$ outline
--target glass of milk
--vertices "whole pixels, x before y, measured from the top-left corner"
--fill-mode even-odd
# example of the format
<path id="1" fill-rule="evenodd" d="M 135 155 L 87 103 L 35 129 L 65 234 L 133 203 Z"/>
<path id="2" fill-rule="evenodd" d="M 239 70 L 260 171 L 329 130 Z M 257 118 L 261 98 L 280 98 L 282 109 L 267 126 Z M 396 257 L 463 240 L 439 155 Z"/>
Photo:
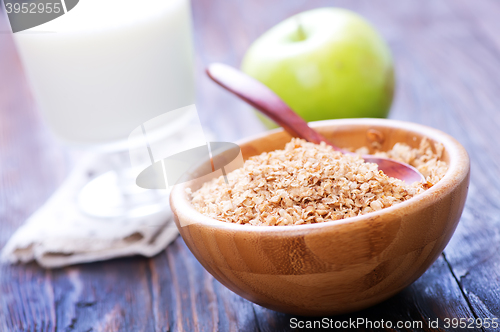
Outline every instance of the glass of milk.
<path id="1" fill-rule="evenodd" d="M 54 20 L 14 34 L 16 45 L 36 99 L 46 122 L 58 138 L 72 145 L 91 147 L 108 153 L 114 161 L 114 171 L 108 172 L 92 181 L 83 189 L 80 198 L 80 205 L 84 211 L 92 215 L 107 217 L 117 217 L 123 215 L 146 215 L 163 209 L 167 203 L 163 194 L 138 188 L 133 177 L 127 175 L 130 162 L 127 158 L 128 136 L 136 128 L 147 121 L 160 115 L 195 103 L 195 91 L 191 23 L 191 13 L 189 0 L 82 0 L 73 8 Z M 164 126 L 156 128 L 159 134 L 151 137 L 174 135 L 183 128 L 183 115 L 175 113 Z"/>

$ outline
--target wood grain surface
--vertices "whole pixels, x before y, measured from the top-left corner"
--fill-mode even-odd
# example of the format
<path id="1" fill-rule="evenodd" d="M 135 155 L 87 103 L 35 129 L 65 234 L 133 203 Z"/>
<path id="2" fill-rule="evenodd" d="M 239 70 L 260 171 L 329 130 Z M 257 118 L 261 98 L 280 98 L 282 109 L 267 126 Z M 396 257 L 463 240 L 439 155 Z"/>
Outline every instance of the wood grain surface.
<path id="1" fill-rule="evenodd" d="M 233 141 L 264 130 L 248 106 L 224 91 L 205 76 L 204 67 L 211 62 L 222 62 L 237 67 L 246 49 L 257 36 L 285 18 L 306 9 L 333 5 L 353 9 L 373 23 L 388 42 L 396 61 L 397 91 L 390 117 L 435 127 L 457 138 L 471 155 L 471 183 L 465 209 L 455 234 L 441 256 L 422 277 L 401 292 L 381 304 L 354 314 L 332 317 L 334 321 L 364 318 L 373 321 L 391 321 L 422 322 L 423 328 L 392 328 L 385 331 L 452 331 L 461 329 L 443 328 L 445 318 L 500 318 L 500 152 L 498 140 L 500 129 L 499 94 L 500 60 L 500 2 L 492 0 L 470 1 L 462 0 L 380 1 L 348 0 L 339 1 L 311 0 L 264 1 L 193 0 L 198 87 L 198 106 L 204 127 L 211 129 L 220 141 Z M 305 319 L 268 310 L 241 298 L 213 279 L 196 260 L 180 238 L 153 259 L 136 257 L 46 271 L 33 264 L 25 266 L 0 265 L 0 331 L 291 331 L 291 318 Z M 24 76 L 2 12 L 0 18 L 0 248 L 9 237 L 50 195 L 65 178 L 72 166 L 71 154 L 54 139 L 42 123 Z M 493 331 L 498 329 L 471 327 L 468 331 Z M 440 329 L 432 328 L 428 321 L 440 320 Z M 361 331 L 380 331 L 385 329 L 364 327 Z"/>

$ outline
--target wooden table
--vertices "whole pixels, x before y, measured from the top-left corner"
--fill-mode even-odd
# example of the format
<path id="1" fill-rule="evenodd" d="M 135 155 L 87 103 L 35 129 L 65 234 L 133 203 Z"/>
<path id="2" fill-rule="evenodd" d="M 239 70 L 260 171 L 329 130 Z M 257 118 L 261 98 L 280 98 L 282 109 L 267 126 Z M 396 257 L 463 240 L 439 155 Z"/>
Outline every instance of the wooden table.
<path id="1" fill-rule="evenodd" d="M 442 130 L 457 138 L 469 151 L 472 162 L 472 176 L 468 199 L 460 224 L 445 251 L 426 273 L 411 286 L 387 301 L 364 311 L 332 318 L 335 322 L 363 318 L 376 321 L 422 322 L 425 328 L 393 328 L 386 331 L 435 331 L 428 323 L 439 319 L 442 332 L 446 318 L 496 318 L 500 316 L 500 67 L 500 2 L 492 0 L 470 1 L 461 0 L 379 1 L 333 1 L 333 4 L 358 11 L 375 25 L 388 42 L 393 52 L 397 70 L 397 94 L 390 117 L 425 124 Z M 234 294 L 212 278 L 195 259 L 180 237 L 171 246 L 153 258 L 133 257 L 46 271 L 34 264 L 23 266 L 0 265 L 0 331 L 288 331 L 293 317 L 262 308 Z M 0 33 L 0 248 L 9 237 L 50 195 L 60 184 L 70 169 L 67 150 L 54 139 L 43 124 L 32 99 L 9 33 Z M 218 139 L 232 141 L 264 130 L 246 105 L 223 91 L 204 76 L 203 69 L 209 62 L 218 61 L 237 66 L 250 43 L 263 32 L 288 16 L 309 8 L 331 5 L 331 1 L 193 0 L 199 99 L 197 103 L 204 125 L 216 133 Z M 6 31 L 6 21 L 1 18 L 0 30 Z M 375 331 L 384 329 L 367 328 L 359 330 Z"/>

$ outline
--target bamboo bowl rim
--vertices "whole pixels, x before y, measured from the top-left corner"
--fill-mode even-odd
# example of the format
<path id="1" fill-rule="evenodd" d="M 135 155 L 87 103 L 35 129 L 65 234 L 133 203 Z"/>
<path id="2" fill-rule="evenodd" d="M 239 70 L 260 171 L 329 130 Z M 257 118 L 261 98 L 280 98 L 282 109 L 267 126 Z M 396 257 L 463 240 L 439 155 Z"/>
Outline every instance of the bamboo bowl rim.
<path id="1" fill-rule="evenodd" d="M 306 233 L 340 225 L 355 223 L 360 227 L 363 222 L 369 228 L 369 221 L 375 218 L 390 214 L 397 214 L 402 215 L 412 213 L 432 205 L 436 196 L 453 191 L 467 176 L 470 166 L 469 157 L 464 147 L 453 137 L 439 130 L 419 124 L 397 120 L 365 118 L 359 119 L 340 119 L 311 122 L 310 126 L 316 128 L 328 126 L 356 125 L 363 126 L 370 125 L 400 129 L 420 134 L 444 145 L 445 150 L 449 156 L 448 170 L 443 178 L 428 190 L 415 196 L 408 200 L 380 210 L 368 213 L 364 215 L 320 223 L 283 226 L 262 226 L 246 225 L 224 222 L 204 215 L 194 209 L 187 196 L 185 189 L 189 183 L 177 184 L 172 190 L 170 196 L 170 204 L 174 214 L 181 215 L 183 219 L 193 220 L 192 224 L 202 225 L 215 229 L 220 229 L 243 232 L 249 232 L 270 234 L 285 233 L 291 236 Z M 284 131 L 281 127 L 240 140 L 235 143 L 241 146 L 255 140 Z"/>

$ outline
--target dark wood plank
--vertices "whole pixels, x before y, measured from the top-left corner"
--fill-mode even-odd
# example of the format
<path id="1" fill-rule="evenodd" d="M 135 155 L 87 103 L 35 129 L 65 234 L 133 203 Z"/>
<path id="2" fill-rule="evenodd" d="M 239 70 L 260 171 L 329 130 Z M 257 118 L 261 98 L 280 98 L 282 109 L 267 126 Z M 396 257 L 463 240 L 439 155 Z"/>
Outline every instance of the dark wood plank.
<path id="1" fill-rule="evenodd" d="M 2 268 L 0 271 L 0 287 L 1 297 L 0 302 L 2 309 L 4 322 L 0 322 L 0 327 L 4 325 L 5 331 L 55 331 L 56 323 L 56 315 L 54 305 L 54 291 L 52 285 L 51 271 L 42 271 L 39 267 L 32 264 L 29 266 Z"/>
<path id="2" fill-rule="evenodd" d="M 468 200 L 460 226 L 445 252 L 457 278 L 477 316 L 481 318 L 500 318 L 500 310 L 498 289 L 500 288 L 500 273 L 498 269 L 500 258 L 499 244 L 500 222 L 499 214 L 500 182 L 498 175 L 500 171 L 500 154 L 497 141 L 500 119 L 497 105 L 500 101 L 499 90 L 500 84 L 496 78 L 500 73 L 500 51 L 497 36 L 491 33 L 493 29 L 500 29 L 500 22 L 493 19 L 494 13 L 500 10 L 498 3 L 487 1 L 472 5 L 466 2 L 461 2 L 462 6 L 457 8 L 452 1 L 448 1 L 448 5 L 454 8 L 454 14 L 461 19 L 469 33 L 460 40 L 443 40 L 448 46 L 449 52 L 445 53 L 442 49 L 434 49 L 426 54 L 422 54 L 422 58 L 434 67 L 432 80 L 442 89 L 459 121 L 453 133 L 467 148 L 472 160 L 472 174 Z M 444 77 L 455 84 L 444 84 Z M 450 57 L 449 53 L 456 54 Z"/>
<path id="3" fill-rule="evenodd" d="M 500 154 L 496 143 L 492 144 L 493 137 L 497 137 L 500 126 L 500 117 L 496 106 L 500 100 L 497 92 L 499 87 L 498 80 L 499 68 L 497 40 L 491 37 L 492 27 L 500 28 L 498 21 L 491 19 L 500 8 L 494 2 L 486 1 L 473 5 L 467 2 L 461 2 L 462 7 L 452 0 L 447 3 L 441 2 L 448 21 L 453 22 L 448 26 L 431 25 L 420 29 L 413 43 L 406 43 L 408 50 L 406 56 L 401 58 L 414 63 L 414 70 L 404 73 L 421 82 L 413 93 L 420 95 L 430 95 L 425 104 L 420 105 L 419 112 L 423 122 L 449 133 L 458 139 L 470 152 L 472 163 L 472 175 L 468 201 L 460 224 L 455 235 L 445 251 L 447 260 L 450 264 L 454 273 L 476 316 L 482 318 L 498 318 L 499 314 L 498 296 L 499 278 L 497 263 L 500 259 L 497 245 L 499 236 L 499 208 L 498 199 L 500 195 L 498 178 Z"/>
<path id="4" fill-rule="evenodd" d="M 54 299 L 57 312 L 57 323 L 58 329 L 68 331 L 119 331 L 123 330 L 140 331 L 153 331 L 155 322 L 152 307 L 151 289 L 148 260 L 141 258 L 131 258 L 127 259 L 118 259 L 107 262 L 83 265 L 54 270 L 52 282 L 54 286 L 55 295 Z"/>

